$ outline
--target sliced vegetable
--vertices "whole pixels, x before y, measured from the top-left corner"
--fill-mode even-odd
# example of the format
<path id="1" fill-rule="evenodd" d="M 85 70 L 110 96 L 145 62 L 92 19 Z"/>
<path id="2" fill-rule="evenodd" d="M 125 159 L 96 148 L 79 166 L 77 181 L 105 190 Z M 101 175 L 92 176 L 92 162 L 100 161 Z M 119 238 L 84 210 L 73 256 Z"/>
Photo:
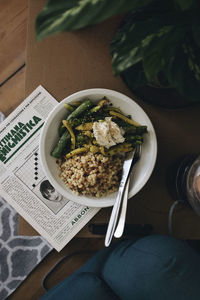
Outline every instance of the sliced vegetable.
<path id="1" fill-rule="evenodd" d="M 69 120 L 69 124 L 74 128 L 78 126 L 83 123 L 83 122 L 82 118 L 73 118 Z"/>
<path id="2" fill-rule="evenodd" d="M 68 117 L 67 120 L 69 120 L 73 118 L 75 118 L 82 114 L 82 113 L 94 105 L 93 104 L 90 100 L 86 100 L 78 106 Z"/>
<path id="3" fill-rule="evenodd" d="M 132 151 L 133 149 L 132 145 L 129 143 L 124 143 L 122 144 L 121 144 L 114 146 L 107 151 L 107 155 L 112 156 L 116 154 L 124 152 L 124 153 Z"/>
<path id="4" fill-rule="evenodd" d="M 67 130 L 61 135 L 60 139 L 51 153 L 52 156 L 58 158 L 59 158 L 63 155 L 62 154 L 70 141 L 70 135 L 68 131 Z M 76 118 L 81 114 L 88 109 L 93 105 L 91 101 L 90 100 L 86 100 L 78 106 L 67 118 L 67 120 L 72 120 L 70 119 Z"/>
<path id="5" fill-rule="evenodd" d="M 115 119 L 114 122 L 125 131 L 126 134 L 132 134 L 141 135 L 147 132 L 147 126 L 138 126 L 132 125 L 127 123 L 121 119 L 117 118 L 119 119 Z"/>
<path id="6" fill-rule="evenodd" d="M 73 157 L 75 155 L 80 154 L 86 152 L 90 151 L 89 150 L 88 148 L 82 147 L 83 148 L 78 148 L 74 150 L 73 150 L 67 154 L 66 154 L 65 158 L 66 157 L 67 159 Z"/>
<path id="7" fill-rule="evenodd" d="M 76 127 L 76 130 L 85 131 L 92 130 L 93 124 L 92 122 L 88 122 L 90 123 L 85 123 L 80 125 Z"/>
<path id="8" fill-rule="evenodd" d="M 90 145 L 90 149 L 89 147 L 90 152 L 95 153 L 93 154 L 100 152 L 100 148 L 98 146 L 92 145 L 91 147 Z"/>
<path id="9" fill-rule="evenodd" d="M 75 149 L 76 141 L 76 139 L 73 131 L 70 125 L 69 126 L 69 122 L 66 120 L 61 121 L 63 122 L 63 126 L 67 128 L 68 132 L 69 132 L 71 137 L 71 141 L 72 149 Z"/>
<path id="10" fill-rule="evenodd" d="M 90 110 L 91 114 L 92 113 L 99 111 L 103 106 L 109 102 L 109 100 L 105 99 L 103 99 L 99 101 L 97 105 Z"/>
<path id="11" fill-rule="evenodd" d="M 66 128 L 64 127 L 62 122 L 61 121 L 59 128 L 58 129 L 59 137 L 63 136 L 62 135 L 66 130 Z"/>
<path id="12" fill-rule="evenodd" d="M 83 145 L 88 143 L 90 142 L 90 138 L 88 136 L 84 135 L 81 133 L 80 133 L 76 135 L 76 147 L 79 148 L 83 146 Z"/>
<path id="13" fill-rule="evenodd" d="M 142 141 L 143 143 L 143 137 L 139 135 L 126 135 L 124 136 L 126 140 L 126 142 L 131 143 L 137 141 Z"/>
<path id="14" fill-rule="evenodd" d="M 77 107 L 82 103 L 79 101 L 74 101 L 72 104 L 73 106 Z"/>
<path id="15" fill-rule="evenodd" d="M 70 139 L 70 135 L 68 131 L 66 130 L 62 135 L 59 140 L 58 142 L 51 153 L 52 156 L 56 158 L 60 158 L 62 155 L 65 148 L 66 150 L 68 143 L 69 145 Z"/>
<path id="16" fill-rule="evenodd" d="M 59 129 L 60 139 L 51 153 L 52 156 L 59 158 L 64 155 L 66 159 L 77 154 L 89 151 L 93 153 L 101 153 L 105 156 L 118 154 L 119 153 L 132 151 L 135 146 L 143 143 L 143 139 L 142 135 L 147 132 L 147 128 L 132 120 L 131 117 L 123 115 L 119 109 L 110 105 L 106 105 L 110 101 L 107 99 L 103 99 L 98 102 L 98 105 L 94 106 L 90 100 L 86 100 L 83 102 L 75 102 L 65 105 L 70 110 L 74 109 L 67 118 L 61 122 Z M 109 150 L 103 147 L 99 141 L 98 143 L 92 131 L 94 122 L 98 121 L 103 122 L 108 116 L 112 116 L 113 121 L 121 128 L 123 129 L 123 135 L 125 139 L 125 142 L 119 144 L 119 141 L 116 146 L 111 147 Z M 76 104 L 78 107 L 74 108 Z"/>
<path id="17" fill-rule="evenodd" d="M 125 116 L 119 113 L 112 110 L 113 111 L 108 112 L 111 114 L 109 115 L 115 116 L 119 118 L 132 125 L 137 126 L 141 126 L 140 124 L 133 120 L 128 118 Z"/>
<path id="18" fill-rule="evenodd" d="M 92 131 L 87 130 L 82 132 L 84 136 L 85 135 L 89 137 L 93 138 L 93 134 Z"/>
<path id="19" fill-rule="evenodd" d="M 109 103 L 109 100 L 105 98 L 101 100 L 100 100 L 98 104 L 98 106 L 102 107 L 106 104 Z"/>
<path id="20" fill-rule="evenodd" d="M 147 133 L 147 126 L 140 126 L 136 127 L 136 134 L 141 134 L 141 135 L 145 133 Z"/>
<path id="21" fill-rule="evenodd" d="M 69 112 L 73 112 L 75 109 L 73 106 L 67 103 L 65 103 L 64 106 Z"/>

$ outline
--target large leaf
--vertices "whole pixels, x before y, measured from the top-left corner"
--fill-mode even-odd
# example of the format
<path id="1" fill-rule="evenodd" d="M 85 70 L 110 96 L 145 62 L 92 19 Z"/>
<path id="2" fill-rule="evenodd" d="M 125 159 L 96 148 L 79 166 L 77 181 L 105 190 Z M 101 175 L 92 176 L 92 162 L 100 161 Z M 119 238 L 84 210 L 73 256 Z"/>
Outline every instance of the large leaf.
<path id="1" fill-rule="evenodd" d="M 193 36 L 195 41 L 198 45 L 199 47 L 200 45 L 200 1 L 198 0 L 195 4 L 191 12 L 192 17 L 192 21 L 191 23 Z"/>
<path id="2" fill-rule="evenodd" d="M 139 18 L 134 14 L 127 17 L 127 18 L 117 32 L 114 39 L 111 44 L 111 48 L 112 62 L 113 70 L 116 75 L 124 71 L 133 65 L 137 63 L 142 60 L 144 56 L 145 50 L 150 48 L 149 45 L 152 44 L 155 39 L 162 36 L 163 32 L 167 32 L 167 28 L 170 31 L 173 27 L 178 26 L 178 18 L 172 13 L 160 14 L 154 15 L 153 19 L 151 14 L 149 15 L 149 10 L 145 16 L 142 12 L 144 20 Z M 152 51 L 157 51 L 156 47 L 153 46 Z M 154 57 L 156 57 L 156 53 L 154 53 Z"/>
<path id="3" fill-rule="evenodd" d="M 182 10 L 186 10 L 190 9 L 195 2 L 195 0 L 174 0 Z"/>
<path id="4" fill-rule="evenodd" d="M 195 43 L 190 36 L 181 46 L 177 49 L 175 58 L 172 63 L 167 66 L 164 70 L 165 74 L 166 75 L 171 86 L 175 88 L 178 92 L 193 102 L 195 101 L 198 102 L 200 101 L 200 48 Z"/>
<path id="5" fill-rule="evenodd" d="M 116 32 L 114 38 L 111 43 L 111 53 L 116 50 L 119 45 L 119 49 L 123 45 L 125 45 L 124 42 L 127 42 L 127 44 L 132 43 L 143 38 L 152 33 L 153 33 L 165 25 L 174 23 L 174 17 L 177 18 L 177 15 L 173 16 L 172 12 L 174 8 L 170 5 L 170 1 L 165 1 L 161 3 L 161 1 L 157 1 L 153 2 L 142 9 L 139 9 L 126 15 Z M 139 33 L 139 37 L 135 36 L 135 32 L 137 36 Z"/>
<path id="6" fill-rule="evenodd" d="M 104 21 L 112 16 L 145 6 L 146 5 L 155 0 L 89 0 L 49 0 L 46 6 L 43 10 L 38 16 L 36 20 L 36 32 L 37 40 L 40 40 L 49 35 L 68 30 L 68 31 L 73 30 L 79 29 L 91 24 L 95 24 Z"/>
<path id="7" fill-rule="evenodd" d="M 180 44 L 184 37 L 184 31 L 180 28 L 176 28 L 172 26 L 166 26 L 161 29 L 153 38 L 146 48 L 144 49 L 143 54 L 143 63 L 144 71 L 149 82 L 152 82 L 161 70 L 163 70 L 170 62 L 174 60 L 175 53 L 177 48 Z"/>

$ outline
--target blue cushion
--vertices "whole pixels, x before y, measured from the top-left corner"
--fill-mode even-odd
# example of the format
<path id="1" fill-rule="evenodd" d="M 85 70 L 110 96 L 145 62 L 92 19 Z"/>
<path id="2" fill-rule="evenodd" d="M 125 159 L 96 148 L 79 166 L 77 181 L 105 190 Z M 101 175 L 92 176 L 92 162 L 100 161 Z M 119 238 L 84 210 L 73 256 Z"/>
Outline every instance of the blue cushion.
<path id="1" fill-rule="evenodd" d="M 200 258 L 199 254 L 189 247 L 186 243 L 167 236 L 150 236 L 137 240 L 120 241 L 94 255 L 91 259 L 72 275 L 68 277 L 42 297 L 42 300 L 55 300 L 59 299 L 76 300 L 104 299 L 139 300 L 196 300 L 200 299 L 200 286 L 199 282 L 200 274 Z"/>
<path id="2" fill-rule="evenodd" d="M 120 300 L 114 293 L 106 284 L 105 282 L 96 275 L 92 273 L 82 272 L 84 273 L 79 273 L 72 277 L 66 282 L 59 284 L 57 287 L 50 291 L 42 297 L 42 300 L 98 300 Z"/>
<path id="3" fill-rule="evenodd" d="M 134 243 L 130 241 L 125 241 L 119 244 L 112 252 L 106 261 L 102 270 L 102 277 L 121 299 L 126 300 L 131 300 L 135 299 L 144 300 L 167 300 L 171 299 L 180 300 L 196 300 L 200 299 L 200 256 L 184 242 L 165 236 L 149 236 L 139 240 Z"/>

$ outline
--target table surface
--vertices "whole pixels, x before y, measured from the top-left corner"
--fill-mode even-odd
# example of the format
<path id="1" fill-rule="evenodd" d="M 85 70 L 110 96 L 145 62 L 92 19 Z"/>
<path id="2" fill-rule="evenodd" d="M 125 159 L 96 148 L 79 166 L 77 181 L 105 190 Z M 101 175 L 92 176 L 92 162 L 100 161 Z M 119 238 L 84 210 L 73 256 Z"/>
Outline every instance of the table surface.
<path id="1" fill-rule="evenodd" d="M 0 108 L 7 116 L 24 99 L 24 78 L 26 72 L 26 96 L 34 90 L 40 83 L 59 100 L 76 91 L 84 88 L 99 87 L 111 88 L 133 97 L 133 95 L 127 88 L 120 79 L 113 76 L 110 63 L 109 48 L 109 41 L 112 37 L 120 18 L 115 18 L 102 24 L 74 33 L 63 33 L 36 44 L 34 32 L 34 18 L 44 5 L 45 0 L 29 0 L 29 18 L 27 52 L 26 58 L 27 70 L 25 65 L 24 52 L 26 36 L 27 1 L 23 0 L 19 3 L 12 0 L 2 2 L 1 6 L 6 18 L 1 18 L 1 36 L 3 50 L 0 54 L 1 72 L 0 76 L 1 88 L 1 99 Z M 167 190 L 165 183 L 167 169 L 176 158 L 186 153 L 199 152 L 200 141 L 196 139 L 198 135 L 200 106 L 171 111 L 147 105 L 141 101 L 137 101 L 145 110 L 153 122 L 158 137 L 158 159 L 152 176 L 142 191 L 129 202 L 127 223 L 152 223 L 157 233 L 167 233 L 167 221 L 169 208 L 173 202 Z M 44 292 L 41 284 L 44 276 L 59 259 L 70 253 L 82 250 L 97 250 L 103 248 L 104 239 L 75 238 L 58 254 L 54 249 L 28 277 L 25 282 L 8 298 L 15 300 L 24 298 L 27 294 L 29 300 L 38 299 Z M 175 236 L 182 238 L 200 238 L 200 219 L 190 208 L 181 208 L 176 211 L 173 219 Z M 66 260 L 50 279 L 49 285 L 52 286 L 70 274 L 84 263 L 90 255 L 73 256 L 70 260 Z M 91 222 L 100 223 L 108 222 L 110 209 L 102 209 Z M 32 235 L 37 233 L 21 217 L 19 234 Z M 91 237 L 87 226 L 80 231 L 79 237 Z"/>
<path id="2" fill-rule="evenodd" d="M 147 104 L 141 100 L 137 99 L 125 85 L 119 76 L 115 77 L 112 72 L 111 65 L 111 58 L 109 52 L 109 43 L 122 17 L 115 17 L 103 23 L 74 32 L 67 32 L 49 37 L 38 43 L 36 42 L 34 28 L 34 23 L 35 17 L 44 5 L 44 1 L 38 0 L 30 0 L 29 12 L 27 50 L 26 61 L 26 71 L 25 92 L 27 97 L 41 83 L 58 101 L 75 92 L 83 89 L 100 87 L 112 89 L 123 93 L 133 98 L 146 112 L 150 118 L 154 126 L 156 132 L 158 143 L 158 155 L 156 164 L 152 175 L 147 183 L 139 193 L 129 200 L 127 215 L 127 223 L 140 224 L 152 224 L 154 228 L 154 232 L 160 234 L 167 234 L 168 230 L 168 217 L 169 209 L 173 202 L 166 185 L 166 178 L 168 170 L 172 163 L 178 158 L 189 153 L 198 153 L 200 149 L 200 139 L 197 138 L 199 133 L 199 125 L 200 105 L 192 106 L 186 108 L 170 110 Z M 190 207 L 180 207 L 175 212 L 173 218 L 173 232 L 175 236 L 183 239 L 200 238 L 200 219 Z M 102 209 L 89 223 L 108 223 L 111 208 Z M 36 234 L 32 227 L 20 218 L 19 233 L 26 235 L 32 235 Z M 89 231 L 86 225 L 77 236 L 83 237 L 94 237 Z"/>

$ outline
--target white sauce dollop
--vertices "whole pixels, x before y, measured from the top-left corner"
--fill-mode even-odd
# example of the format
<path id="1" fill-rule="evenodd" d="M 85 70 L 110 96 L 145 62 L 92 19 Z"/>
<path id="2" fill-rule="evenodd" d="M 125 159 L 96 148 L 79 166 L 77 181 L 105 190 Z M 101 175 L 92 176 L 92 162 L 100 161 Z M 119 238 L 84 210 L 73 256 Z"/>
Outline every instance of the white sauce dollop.
<path id="1" fill-rule="evenodd" d="M 107 148 L 111 148 L 110 147 L 120 143 L 123 143 L 125 139 L 123 136 L 124 133 L 122 129 L 115 123 L 111 120 L 113 118 L 109 117 L 106 117 L 104 121 L 100 121 L 96 122 L 93 123 L 93 133 L 96 140 L 99 145 Z"/>

